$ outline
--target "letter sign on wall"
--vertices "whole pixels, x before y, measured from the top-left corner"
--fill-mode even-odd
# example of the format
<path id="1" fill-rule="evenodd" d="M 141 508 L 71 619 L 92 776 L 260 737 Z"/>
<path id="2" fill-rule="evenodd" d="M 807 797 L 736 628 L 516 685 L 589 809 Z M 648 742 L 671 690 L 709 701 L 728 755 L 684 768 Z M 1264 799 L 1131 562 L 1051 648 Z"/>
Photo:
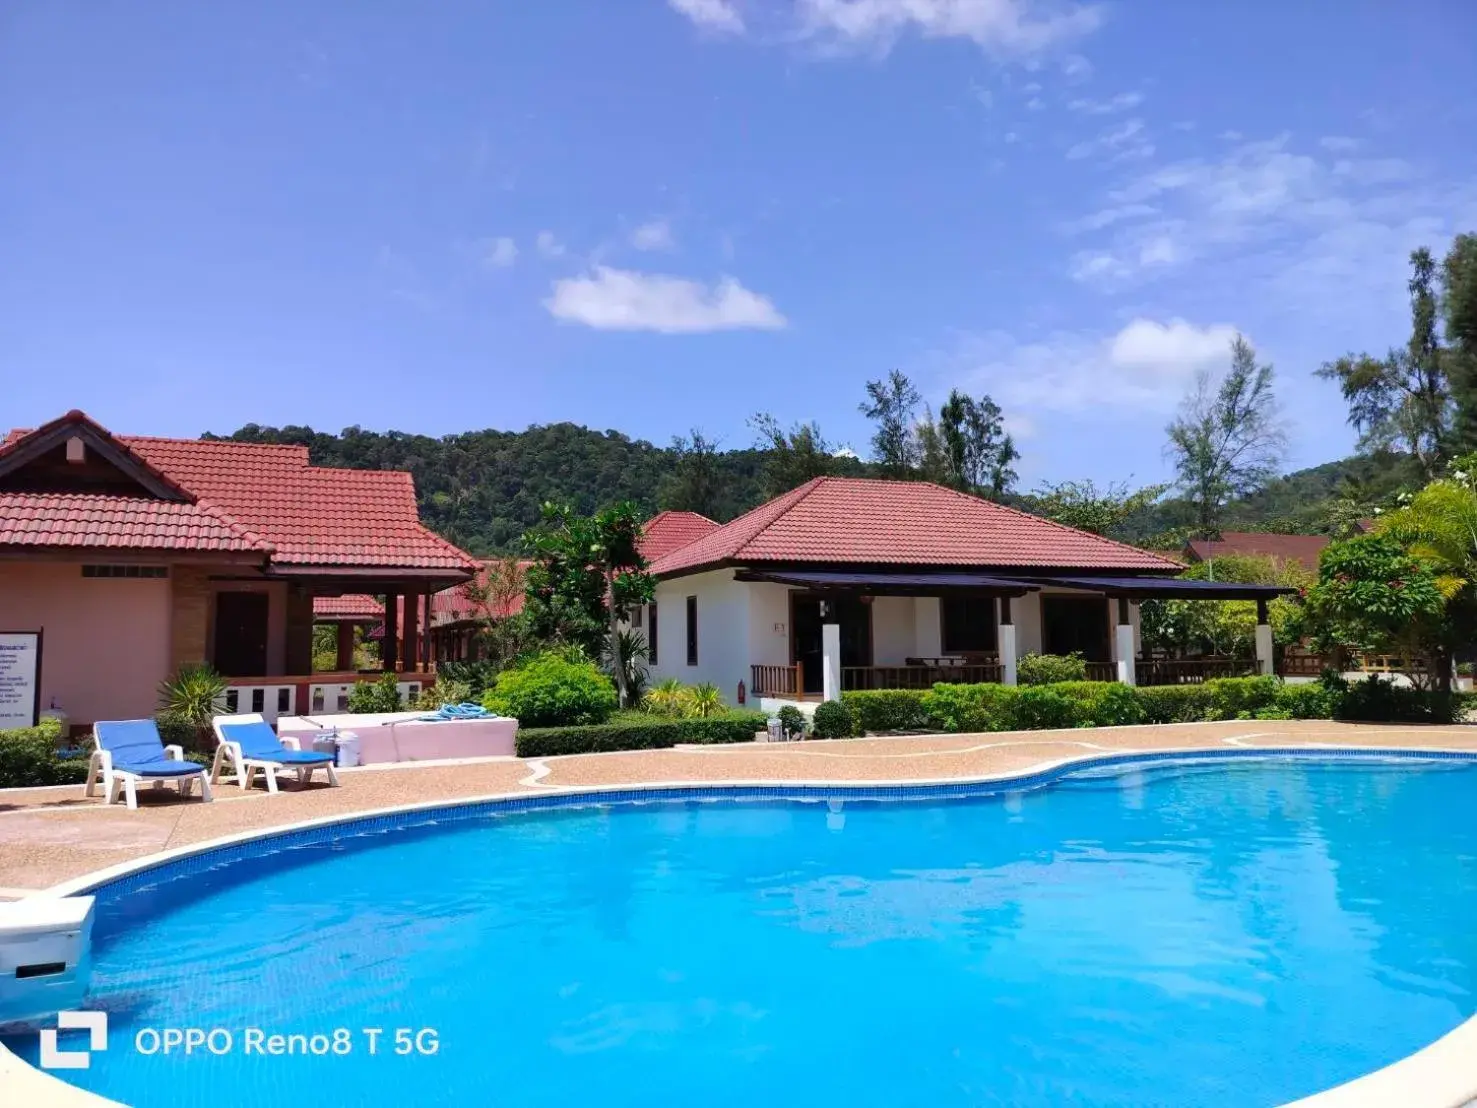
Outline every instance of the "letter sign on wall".
<path id="1" fill-rule="evenodd" d="M 41 633 L 37 631 L 22 632 L 0 632 L 0 730 L 35 726 L 39 721 L 40 696 Z"/>

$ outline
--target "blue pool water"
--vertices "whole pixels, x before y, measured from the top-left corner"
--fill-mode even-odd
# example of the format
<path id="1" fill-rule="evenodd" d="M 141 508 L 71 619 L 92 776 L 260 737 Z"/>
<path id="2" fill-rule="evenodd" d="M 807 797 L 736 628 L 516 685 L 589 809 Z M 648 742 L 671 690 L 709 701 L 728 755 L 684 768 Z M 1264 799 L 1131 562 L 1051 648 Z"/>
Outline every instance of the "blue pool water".
<path id="1" fill-rule="evenodd" d="M 67 1080 L 137 1105 L 803 1105 L 1275 1105 L 1352 1078 L 1420 1048 L 1473 1014 L 1477 912 L 1477 768 L 1471 764 L 1242 760 L 1089 773 L 1026 794 L 929 802 L 684 802 L 489 816 L 378 833 L 262 856 L 121 897 L 101 910 L 91 1006 L 111 1013 L 111 1048 Z M 348 1055 L 246 1054 L 246 1032 L 348 1035 Z M 230 1053 L 141 1054 L 155 1028 L 231 1031 Z M 372 1056 L 363 1028 L 385 1028 Z M 33 1037 L 9 1044 L 34 1059 Z"/>

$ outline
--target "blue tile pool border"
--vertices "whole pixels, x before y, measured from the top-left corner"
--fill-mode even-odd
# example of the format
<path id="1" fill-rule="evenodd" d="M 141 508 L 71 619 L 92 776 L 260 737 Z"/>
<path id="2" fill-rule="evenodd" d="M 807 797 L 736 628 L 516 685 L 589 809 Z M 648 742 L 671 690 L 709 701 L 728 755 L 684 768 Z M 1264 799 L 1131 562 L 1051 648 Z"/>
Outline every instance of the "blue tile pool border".
<path id="1" fill-rule="evenodd" d="M 597 806 L 694 801 L 918 801 L 983 797 L 1038 789 L 1060 780 L 1097 769 L 1243 760 L 1322 762 L 1334 761 L 1477 762 L 1477 752 L 1404 748 L 1331 747 L 1269 747 L 1106 754 L 1085 757 L 1023 774 L 977 780 L 884 784 L 724 784 L 718 783 L 598 788 L 458 801 L 357 815 L 276 831 L 270 830 L 152 862 L 143 858 L 132 871 L 91 881 L 86 877 L 64 884 L 68 895 L 91 894 L 104 904 L 208 870 L 214 871 L 261 854 L 322 845 L 343 839 L 420 826 L 462 822 L 499 814 L 553 811 Z"/>

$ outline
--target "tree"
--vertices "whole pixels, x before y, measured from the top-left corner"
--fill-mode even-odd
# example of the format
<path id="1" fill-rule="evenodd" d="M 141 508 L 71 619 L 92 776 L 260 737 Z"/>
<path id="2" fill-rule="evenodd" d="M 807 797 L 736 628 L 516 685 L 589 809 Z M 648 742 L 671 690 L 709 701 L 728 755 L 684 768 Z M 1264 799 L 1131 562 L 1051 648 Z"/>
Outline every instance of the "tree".
<path id="1" fill-rule="evenodd" d="M 1446 453 L 1451 411 L 1451 398 L 1445 369 L 1446 359 L 1436 332 L 1438 295 L 1435 285 L 1435 265 L 1428 249 L 1420 248 L 1410 254 L 1412 276 L 1408 286 L 1411 298 L 1412 332 L 1404 350 L 1390 350 L 1382 360 L 1367 354 L 1350 354 L 1320 367 L 1317 376 L 1337 381 L 1349 409 L 1348 423 L 1361 433 L 1361 450 L 1400 447 L 1417 459 L 1427 479 L 1438 473 Z"/>
<path id="2" fill-rule="evenodd" d="M 774 417 L 767 413 L 758 413 L 748 422 L 756 434 L 758 448 L 766 452 L 762 481 L 765 496 L 771 498 L 796 487 L 815 477 L 828 475 L 834 471 L 834 458 L 816 422 L 794 424 L 789 431 L 785 431 Z"/>
<path id="3" fill-rule="evenodd" d="M 1273 476 L 1286 442 L 1279 422 L 1273 387 L 1273 368 L 1268 364 L 1257 365 L 1255 349 L 1239 333 L 1231 342 L 1231 367 L 1217 385 L 1207 370 L 1199 373 L 1176 418 L 1166 428 L 1179 486 L 1195 507 L 1197 524 L 1202 534 L 1215 534 L 1227 500 L 1254 490 Z"/>
<path id="4" fill-rule="evenodd" d="M 1433 570 L 1389 535 L 1366 535 L 1330 544 L 1320 557 L 1318 581 L 1307 593 L 1307 626 L 1318 649 L 1324 653 L 1347 647 L 1362 652 L 1398 655 L 1412 662 L 1428 657 L 1440 636 L 1446 601 Z"/>
<path id="5" fill-rule="evenodd" d="M 688 437 L 674 436 L 671 449 L 674 459 L 672 471 L 660 486 L 658 501 L 663 509 L 696 512 L 710 518 L 718 518 L 723 494 L 723 478 L 717 451 L 717 443 L 706 438 L 699 429 L 693 428 Z"/>
<path id="6" fill-rule="evenodd" d="M 1004 429 L 1002 411 L 988 395 L 976 400 L 953 389 L 939 413 L 939 430 L 946 476 L 944 483 L 965 492 L 997 499 L 1009 491 L 1017 476 L 1013 466 L 1019 455 L 1012 438 Z"/>
<path id="7" fill-rule="evenodd" d="M 607 644 L 619 636 L 621 612 L 628 606 L 650 602 L 656 582 L 646 571 L 647 564 L 638 547 L 644 519 L 636 504 L 624 502 L 588 517 L 579 516 L 566 506 L 545 504 L 541 525 L 527 533 L 524 541 L 534 553 L 534 564 L 528 569 L 525 608 L 534 631 L 546 641 L 578 644 L 589 658 L 598 659 L 607 654 Z M 615 665 L 613 674 L 622 707 L 629 703 L 626 666 Z"/>
<path id="8" fill-rule="evenodd" d="M 505 667 L 527 648 L 532 637 L 528 617 L 524 612 L 514 613 L 517 600 L 525 594 L 527 583 L 527 566 L 514 556 L 505 556 L 488 562 L 477 578 L 460 587 L 471 605 L 479 624 L 477 635 L 486 658 L 500 668 Z"/>
<path id="9" fill-rule="evenodd" d="M 1043 485 L 1024 499 L 1026 508 L 1033 513 L 1077 529 L 1112 537 L 1121 536 L 1126 523 L 1156 504 L 1170 486 L 1166 484 L 1151 485 L 1130 493 L 1127 483 L 1111 483 L 1100 489 L 1091 479 Z"/>
<path id="10" fill-rule="evenodd" d="M 908 378 L 898 370 L 892 370 L 885 380 L 869 381 L 866 386 L 868 400 L 859 405 L 859 410 L 877 425 L 872 438 L 873 458 L 884 476 L 896 479 L 907 479 L 915 476 L 920 461 L 914 416 L 921 397 Z"/>
<path id="11" fill-rule="evenodd" d="M 1452 450 L 1457 453 L 1477 452 L 1477 233 L 1457 235 L 1442 263 L 1441 309 L 1448 346 L 1446 373 L 1455 408 L 1452 432 Z"/>
<path id="12" fill-rule="evenodd" d="M 1140 605 L 1141 631 L 1145 646 L 1179 655 L 1245 655 L 1254 651 L 1257 608 L 1255 601 L 1147 600 Z M 1315 576 L 1299 562 L 1252 555 L 1227 555 L 1190 566 L 1181 574 L 1181 579 L 1287 586 L 1303 592 L 1312 585 Z M 1270 601 L 1268 615 L 1275 643 L 1288 644 L 1300 640 L 1302 625 L 1302 600 L 1289 596 L 1279 596 Z"/>

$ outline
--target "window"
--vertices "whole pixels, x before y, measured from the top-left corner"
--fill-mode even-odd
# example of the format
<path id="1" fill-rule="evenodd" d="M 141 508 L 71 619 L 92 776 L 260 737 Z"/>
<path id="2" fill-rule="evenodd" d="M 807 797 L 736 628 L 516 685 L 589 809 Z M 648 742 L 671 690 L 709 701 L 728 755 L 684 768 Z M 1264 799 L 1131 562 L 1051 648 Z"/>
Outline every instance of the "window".
<path id="1" fill-rule="evenodd" d="M 168 567 L 162 566 L 129 564 L 125 565 L 82 565 L 80 574 L 85 578 L 127 578 L 164 579 L 168 577 Z"/>
<path id="2" fill-rule="evenodd" d="M 642 625 L 642 618 L 643 606 L 638 604 L 633 606 L 627 610 L 627 619 L 629 626 L 633 629 L 639 630 Z"/>
<path id="3" fill-rule="evenodd" d="M 941 600 L 942 620 L 942 650 L 947 654 L 989 653 L 997 650 L 996 607 L 994 598 L 965 596 L 961 597 L 947 597 Z"/>
<path id="4" fill-rule="evenodd" d="M 694 666 L 698 664 L 697 614 L 697 596 L 687 596 L 686 602 L 687 666 Z"/>
<path id="5" fill-rule="evenodd" d="M 649 665 L 654 666 L 659 665 L 658 652 L 658 621 L 657 614 L 658 608 L 656 603 L 652 602 L 649 606 L 648 617 L 648 630 L 647 634 L 648 656 L 647 660 Z"/>

